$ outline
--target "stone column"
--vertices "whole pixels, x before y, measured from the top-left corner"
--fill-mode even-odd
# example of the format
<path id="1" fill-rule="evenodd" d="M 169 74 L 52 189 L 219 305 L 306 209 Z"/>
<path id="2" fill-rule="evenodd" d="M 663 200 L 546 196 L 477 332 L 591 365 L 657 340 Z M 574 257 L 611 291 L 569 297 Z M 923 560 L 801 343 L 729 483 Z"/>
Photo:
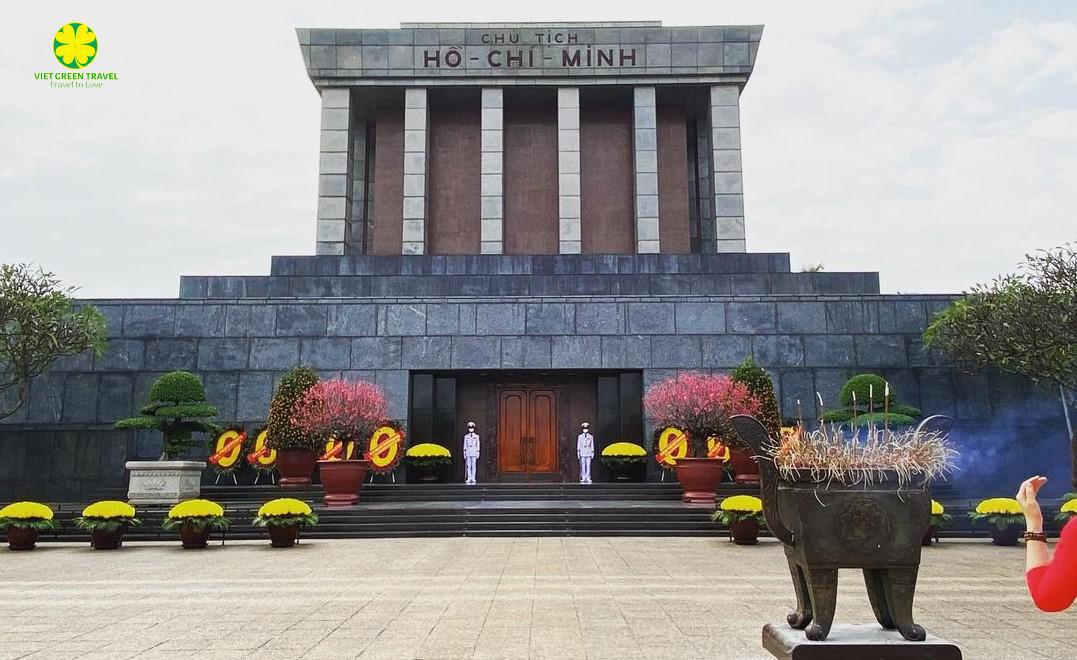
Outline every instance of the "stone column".
<path id="1" fill-rule="evenodd" d="M 352 168 L 351 147 L 351 97 L 349 88 L 326 88 L 321 90 L 321 113 L 319 191 L 316 234 L 316 255 L 340 255 L 344 253 L 351 187 Z"/>
<path id="2" fill-rule="evenodd" d="M 701 252 L 706 253 L 713 253 L 717 251 L 713 210 L 713 202 L 714 198 L 712 186 L 713 169 L 711 165 L 712 154 L 710 132 L 710 123 L 709 119 L 696 119 L 696 151 L 697 159 L 696 163 L 699 217 L 699 223 L 698 227 Z"/>
<path id="3" fill-rule="evenodd" d="M 351 188 L 349 213 L 346 225 L 344 254 L 363 254 L 365 250 L 367 227 L 367 189 L 366 185 L 367 171 L 367 126 L 365 120 L 361 121 L 353 118 L 352 125 L 352 151 L 351 158 L 352 170 L 348 180 Z"/>
<path id="4" fill-rule="evenodd" d="M 405 92 L 403 202 L 402 254 L 426 254 L 426 186 L 428 131 L 428 123 L 427 88 L 407 88 Z"/>
<path id="5" fill-rule="evenodd" d="M 739 126 L 739 87 L 735 85 L 715 85 L 710 87 L 710 112 L 713 177 L 716 248 L 718 252 L 746 252 L 743 201 L 741 148 Z"/>
<path id="6" fill-rule="evenodd" d="M 580 157 L 580 121 L 579 88 L 558 88 L 558 167 L 559 199 L 559 252 L 563 254 L 577 254 L 581 252 Z"/>
<path id="7" fill-rule="evenodd" d="M 485 254 L 503 254 L 503 90 L 499 88 L 482 88 L 481 93 L 481 235 L 480 253 Z"/>
<path id="8" fill-rule="evenodd" d="M 656 108 L 656 91 L 654 86 L 636 86 L 634 90 L 634 155 L 636 246 L 636 253 L 656 253 L 660 251 L 659 232 Z"/>

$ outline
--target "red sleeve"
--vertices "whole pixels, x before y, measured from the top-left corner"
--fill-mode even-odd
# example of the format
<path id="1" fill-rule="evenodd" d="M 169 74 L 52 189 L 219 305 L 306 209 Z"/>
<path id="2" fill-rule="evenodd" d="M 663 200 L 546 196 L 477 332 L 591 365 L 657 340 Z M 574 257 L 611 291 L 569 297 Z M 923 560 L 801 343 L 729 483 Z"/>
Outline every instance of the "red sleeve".
<path id="1" fill-rule="evenodd" d="M 1067 609 L 1077 598 L 1077 525 L 1071 522 L 1065 526 L 1051 562 L 1047 565 L 1031 569 L 1025 574 L 1029 590 L 1035 604 L 1040 610 L 1048 612 L 1057 612 Z"/>

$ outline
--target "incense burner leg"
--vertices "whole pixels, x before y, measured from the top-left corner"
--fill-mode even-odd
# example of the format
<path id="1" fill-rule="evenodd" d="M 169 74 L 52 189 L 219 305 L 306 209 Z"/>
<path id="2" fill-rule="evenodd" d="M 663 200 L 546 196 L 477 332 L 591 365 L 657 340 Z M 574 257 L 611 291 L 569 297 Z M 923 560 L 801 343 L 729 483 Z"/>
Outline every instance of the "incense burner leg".
<path id="1" fill-rule="evenodd" d="M 884 583 L 888 603 L 895 625 L 904 638 L 911 641 L 923 641 L 926 637 L 926 630 L 913 622 L 913 601 L 918 572 L 918 567 L 908 567 L 906 568 L 892 568 L 885 571 Z"/>
<path id="2" fill-rule="evenodd" d="M 797 602 L 796 610 L 787 615 L 787 622 L 793 629 L 803 629 L 811 622 L 813 617 L 811 601 L 807 583 L 803 571 L 792 558 L 787 558 L 791 575 Z"/>
<path id="3" fill-rule="evenodd" d="M 885 589 L 884 576 L 884 571 L 879 569 L 864 569 L 863 571 L 868 597 L 876 619 L 883 628 L 890 630 L 896 628 L 890 609 Z"/>
<path id="4" fill-rule="evenodd" d="M 826 639 L 829 634 L 835 613 L 838 573 L 837 569 L 815 569 L 808 567 L 806 571 L 814 622 L 807 629 L 805 634 L 808 639 L 814 641 L 821 641 Z"/>

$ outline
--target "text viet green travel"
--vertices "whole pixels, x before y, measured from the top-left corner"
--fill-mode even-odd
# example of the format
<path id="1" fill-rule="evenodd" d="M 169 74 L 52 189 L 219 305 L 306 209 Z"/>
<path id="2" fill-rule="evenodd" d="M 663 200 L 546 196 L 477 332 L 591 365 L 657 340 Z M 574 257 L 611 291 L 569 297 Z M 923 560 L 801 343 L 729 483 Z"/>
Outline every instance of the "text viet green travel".
<path id="1" fill-rule="evenodd" d="M 100 73 L 92 72 L 39 72 L 34 74 L 34 79 L 45 80 L 118 80 L 118 75 L 114 72 L 104 72 Z"/>

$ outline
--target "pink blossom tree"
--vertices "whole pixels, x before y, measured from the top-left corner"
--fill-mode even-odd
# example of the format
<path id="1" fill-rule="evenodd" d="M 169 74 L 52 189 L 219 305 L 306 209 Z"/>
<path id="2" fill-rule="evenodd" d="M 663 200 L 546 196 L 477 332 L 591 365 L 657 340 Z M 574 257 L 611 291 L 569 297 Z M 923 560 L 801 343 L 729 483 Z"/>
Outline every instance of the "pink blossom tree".
<path id="1" fill-rule="evenodd" d="M 661 426 L 673 426 L 681 429 L 688 435 L 692 456 L 703 457 L 707 455 L 706 439 L 711 436 L 726 437 L 732 432 L 729 426 L 729 417 L 738 414 L 756 415 L 760 409 L 760 403 L 745 386 L 724 375 L 709 375 L 691 372 L 686 372 L 648 387 L 644 397 L 644 406 L 647 414 Z"/>
<path id="2" fill-rule="evenodd" d="M 303 432 L 320 437 L 323 442 L 331 436 L 340 442 L 359 441 L 369 437 L 377 426 L 386 417 L 386 403 L 384 395 L 376 385 L 365 381 L 349 381 L 337 379 L 319 382 L 307 390 L 296 402 L 291 420 L 293 426 Z"/>

